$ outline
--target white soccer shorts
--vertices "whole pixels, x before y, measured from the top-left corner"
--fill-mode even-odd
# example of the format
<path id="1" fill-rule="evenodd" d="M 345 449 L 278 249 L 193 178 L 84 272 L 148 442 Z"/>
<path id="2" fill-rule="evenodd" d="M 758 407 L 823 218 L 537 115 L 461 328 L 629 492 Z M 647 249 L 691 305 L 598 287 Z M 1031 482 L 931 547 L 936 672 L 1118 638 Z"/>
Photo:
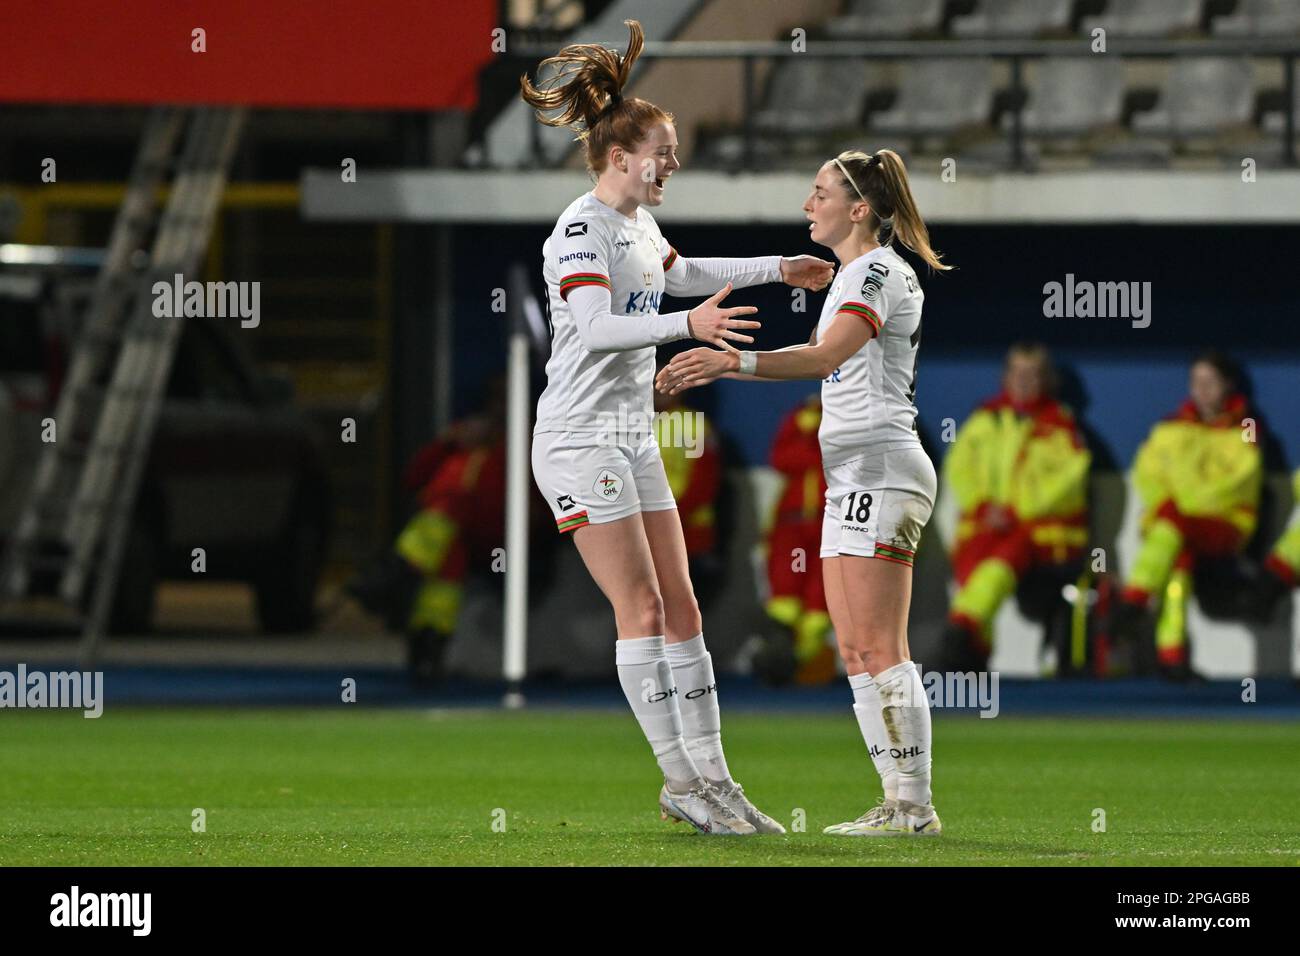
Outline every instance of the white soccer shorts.
<path id="1" fill-rule="evenodd" d="M 598 444 L 594 437 L 555 432 L 534 434 L 531 455 L 534 480 L 553 510 L 559 532 L 569 532 L 588 524 L 606 523 L 643 511 L 667 510 L 677 506 L 668 482 L 658 444 L 653 432 L 632 444 Z"/>
<path id="2" fill-rule="evenodd" d="M 937 485 L 936 471 L 928 456 L 918 443 L 889 443 L 870 447 L 861 457 L 825 469 L 827 487 L 820 553 L 823 558 L 847 555 L 879 558 L 911 566 L 924 528 L 933 511 Z"/>

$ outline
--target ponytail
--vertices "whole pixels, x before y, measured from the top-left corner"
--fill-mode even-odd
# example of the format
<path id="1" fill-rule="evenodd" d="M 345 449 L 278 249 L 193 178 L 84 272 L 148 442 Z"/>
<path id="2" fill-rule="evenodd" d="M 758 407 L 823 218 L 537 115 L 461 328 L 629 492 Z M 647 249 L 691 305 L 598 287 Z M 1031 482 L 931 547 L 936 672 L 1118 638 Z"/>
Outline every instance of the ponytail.
<path id="1" fill-rule="evenodd" d="M 538 120 L 547 126 L 571 128 L 585 145 L 588 169 L 594 174 L 602 172 L 606 165 L 609 149 L 616 145 L 631 151 L 645 138 L 651 126 L 659 122 L 672 122 L 672 115 L 645 100 L 635 97 L 624 99 L 622 92 L 643 47 L 644 37 L 640 22 L 626 19 L 629 35 L 626 53 L 620 56 L 617 51 L 595 44 L 572 44 L 541 63 L 537 73 L 555 70 L 547 79 L 534 86 L 525 73 L 520 79 L 522 99 L 536 111 Z"/>
<path id="2" fill-rule="evenodd" d="M 954 267 L 941 261 L 942 256 L 931 247 L 928 229 L 918 210 L 911 192 L 906 169 L 900 156 L 891 149 L 880 149 L 874 154 L 853 150 L 843 152 L 833 160 L 844 178 L 842 185 L 851 198 L 855 196 L 871 206 L 870 227 L 874 236 L 884 245 L 890 245 L 895 238 L 925 261 L 932 269 L 947 271 Z"/>

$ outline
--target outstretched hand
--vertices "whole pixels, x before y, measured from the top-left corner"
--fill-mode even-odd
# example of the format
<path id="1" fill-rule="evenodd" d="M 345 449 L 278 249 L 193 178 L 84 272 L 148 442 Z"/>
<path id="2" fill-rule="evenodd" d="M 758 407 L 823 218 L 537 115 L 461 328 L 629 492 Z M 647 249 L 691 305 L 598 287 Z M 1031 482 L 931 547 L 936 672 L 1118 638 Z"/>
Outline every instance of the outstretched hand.
<path id="1" fill-rule="evenodd" d="M 783 258 L 781 262 L 781 278 L 787 285 L 818 291 L 824 288 L 832 281 L 834 274 L 834 264 L 810 255 L 800 255 L 795 257 Z"/>
<path id="2" fill-rule="evenodd" d="M 710 384 L 727 372 L 734 371 L 739 367 L 738 353 L 705 348 L 697 348 L 676 355 L 656 376 L 655 386 L 659 391 L 670 395 L 677 394 L 690 388 Z"/>
<path id="3" fill-rule="evenodd" d="M 755 314 L 758 310 L 752 306 L 744 306 L 725 308 L 720 303 L 733 289 L 732 283 L 728 282 L 723 288 L 688 313 L 688 326 L 692 338 L 719 346 L 732 352 L 737 350 L 729 342 L 753 343 L 753 337 L 735 330 L 760 328 L 762 324 L 756 321 L 740 319 L 739 316 Z"/>

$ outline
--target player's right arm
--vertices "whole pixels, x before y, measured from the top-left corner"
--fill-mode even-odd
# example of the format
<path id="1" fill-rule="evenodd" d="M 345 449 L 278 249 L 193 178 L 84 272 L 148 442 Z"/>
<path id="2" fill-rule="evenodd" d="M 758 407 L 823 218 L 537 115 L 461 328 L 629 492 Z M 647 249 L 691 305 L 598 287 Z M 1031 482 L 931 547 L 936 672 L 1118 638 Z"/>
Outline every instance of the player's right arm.
<path id="1" fill-rule="evenodd" d="M 691 310 L 660 315 L 625 315 L 612 313 L 611 293 L 607 285 L 585 283 L 566 292 L 562 279 L 561 294 L 569 304 L 580 341 L 591 352 L 604 353 L 631 350 L 687 338 L 709 343 L 729 351 L 736 351 L 730 342 L 753 343 L 753 337 L 735 330 L 759 328 L 761 323 L 737 317 L 757 313 L 756 306 L 725 308 L 718 305 L 730 290 L 729 284 L 705 302 Z"/>
<path id="2" fill-rule="evenodd" d="M 554 256 L 560 296 L 569 307 L 579 340 L 590 352 L 605 353 L 634 350 L 691 337 L 733 351 L 729 341 L 752 342 L 752 338 L 734 330 L 759 327 L 759 323 L 737 318 L 757 312 L 755 307 L 721 308 L 720 302 L 730 290 L 730 284 L 693 310 L 665 314 L 628 315 L 613 313 L 609 238 L 599 220 L 578 220 L 566 225 L 553 236 L 549 254 Z"/>

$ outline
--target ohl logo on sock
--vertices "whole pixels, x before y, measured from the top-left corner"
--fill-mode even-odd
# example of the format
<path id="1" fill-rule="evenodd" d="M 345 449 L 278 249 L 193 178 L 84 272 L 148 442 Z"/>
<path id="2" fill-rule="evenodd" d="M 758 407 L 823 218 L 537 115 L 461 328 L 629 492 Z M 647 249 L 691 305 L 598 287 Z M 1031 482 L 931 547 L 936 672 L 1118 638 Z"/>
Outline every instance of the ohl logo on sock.
<path id="1" fill-rule="evenodd" d="M 704 687 L 695 689 L 690 691 L 685 694 L 686 700 L 694 700 L 704 695 L 716 692 L 716 683 Z"/>

